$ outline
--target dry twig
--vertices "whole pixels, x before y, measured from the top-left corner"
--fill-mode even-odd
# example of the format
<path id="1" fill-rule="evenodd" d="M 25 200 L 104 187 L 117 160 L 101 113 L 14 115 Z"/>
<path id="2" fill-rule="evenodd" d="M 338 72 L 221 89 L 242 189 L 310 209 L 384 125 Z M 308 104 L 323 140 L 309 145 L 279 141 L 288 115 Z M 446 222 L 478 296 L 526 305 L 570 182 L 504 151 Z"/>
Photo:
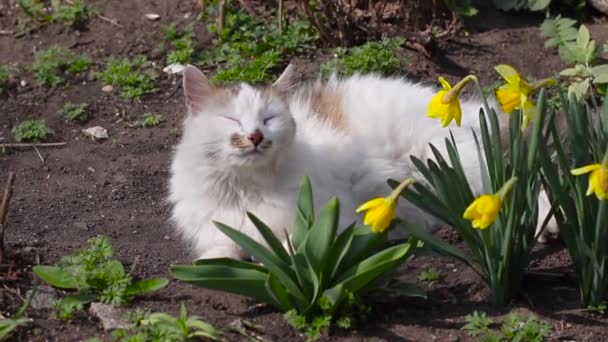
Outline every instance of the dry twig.
<path id="1" fill-rule="evenodd" d="M 14 180 L 15 180 L 15 175 L 13 172 L 9 172 L 8 179 L 3 193 L 2 202 L 0 202 L 0 264 L 2 264 L 6 258 L 4 240 L 5 232 L 7 225 L 7 221 L 9 205 L 10 200 L 12 196 Z"/>
<path id="2" fill-rule="evenodd" d="M 64 146 L 68 143 L 66 142 L 58 142 L 54 143 L 0 143 L 0 149 L 5 150 L 3 149 L 12 148 L 31 148 L 36 147 L 38 148 L 43 147 L 41 148 L 48 147 L 60 147 Z"/>
<path id="3" fill-rule="evenodd" d="M 106 17 L 102 15 L 98 14 L 97 17 L 114 25 L 121 28 L 123 27 L 117 20 Z"/>

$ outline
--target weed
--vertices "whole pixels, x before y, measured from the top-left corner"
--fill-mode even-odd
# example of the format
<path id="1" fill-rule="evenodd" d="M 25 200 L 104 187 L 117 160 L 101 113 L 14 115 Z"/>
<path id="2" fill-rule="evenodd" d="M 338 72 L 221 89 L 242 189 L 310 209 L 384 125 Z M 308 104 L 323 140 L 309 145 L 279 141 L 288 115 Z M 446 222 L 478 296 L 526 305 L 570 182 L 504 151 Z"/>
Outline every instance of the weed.
<path id="1" fill-rule="evenodd" d="M 31 323 L 31 319 L 24 317 L 25 313 L 30 306 L 32 300 L 36 293 L 37 285 L 34 285 L 33 291 L 27 298 L 23 304 L 15 314 L 10 318 L 4 318 L 0 312 L 0 341 L 4 341 L 13 331 L 22 326 L 25 326 Z"/>
<path id="2" fill-rule="evenodd" d="M 478 336 L 487 334 L 490 330 L 489 326 L 493 323 L 486 313 L 482 312 L 474 311 L 473 314 L 467 315 L 465 317 L 465 321 L 468 323 L 461 329 L 467 331 L 468 335 L 475 337 Z"/>
<path id="3" fill-rule="evenodd" d="M 388 75 L 397 73 L 406 61 L 400 58 L 397 53 L 399 46 L 403 44 L 403 40 L 399 38 L 387 39 L 380 42 L 369 42 L 357 47 L 348 49 L 344 48 L 337 48 L 335 51 L 335 58 L 331 61 L 321 66 L 321 74 L 327 77 L 331 74 L 346 75 L 352 75 L 356 73 L 379 73 L 384 75 Z"/>
<path id="4" fill-rule="evenodd" d="M 78 74 L 87 70 L 91 64 L 91 59 L 86 55 L 79 55 L 68 49 L 60 46 L 53 46 L 47 49 L 34 53 L 34 61 L 31 66 L 31 70 L 35 73 L 35 77 L 40 84 L 50 86 L 57 86 L 65 81 L 65 74 Z"/>
<path id="5" fill-rule="evenodd" d="M 493 321 L 484 313 L 475 312 L 471 315 L 467 315 L 464 320 L 468 323 L 462 329 L 466 331 L 469 336 L 478 337 L 482 341 L 488 341 L 505 342 L 510 341 L 533 342 L 542 342 L 551 333 L 551 328 L 546 322 L 539 320 L 537 316 L 531 315 L 525 318 L 516 313 L 509 313 L 504 320 L 500 332 L 493 331 L 489 328 Z"/>
<path id="6" fill-rule="evenodd" d="M 12 64 L 7 64 L 5 65 L 0 65 L 0 88 L 5 84 L 9 82 L 13 79 L 14 79 L 18 71 L 18 67 Z"/>
<path id="7" fill-rule="evenodd" d="M 145 113 L 143 117 L 143 126 L 149 128 L 154 127 L 160 124 L 162 120 L 162 116 L 160 114 L 146 113 Z"/>
<path id="8" fill-rule="evenodd" d="M 195 52 L 193 45 L 193 29 L 192 25 L 188 25 L 185 29 L 180 31 L 175 23 L 172 23 L 164 28 L 165 40 L 169 42 L 172 45 L 173 49 L 167 56 L 167 63 L 171 64 L 175 63 L 182 64 L 190 63 Z"/>
<path id="9" fill-rule="evenodd" d="M 145 56 L 140 56 L 132 60 L 125 58 L 119 59 L 112 57 L 107 61 L 106 69 L 98 77 L 106 84 L 120 87 L 122 96 L 126 98 L 134 99 L 138 99 L 143 95 L 151 93 L 156 90 L 154 87 L 154 80 L 157 76 L 150 72 L 144 71 L 144 64 L 146 60 Z"/>
<path id="10" fill-rule="evenodd" d="M 98 12 L 87 4 L 85 0 L 76 0 L 70 1 L 52 0 L 49 7 L 46 5 L 46 1 L 40 0 L 18 0 L 17 3 L 23 14 L 29 18 L 40 24 L 44 24 L 54 22 L 58 22 L 65 23 L 75 28 L 81 28 L 91 16 L 95 15 Z"/>
<path id="11" fill-rule="evenodd" d="M 221 332 L 209 324 L 200 319 L 198 316 L 188 316 L 185 306 L 182 303 L 179 318 L 165 313 L 149 313 L 138 309 L 130 313 L 127 318 L 134 325 L 130 328 L 123 328 L 115 330 L 112 334 L 112 341 L 189 341 L 196 337 L 214 340 L 221 340 Z"/>
<path id="12" fill-rule="evenodd" d="M 211 78 L 217 82 L 232 82 L 243 81 L 253 83 L 260 83 L 268 81 L 272 78 L 272 69 L 284 60 L 287 55 L 303 52 L 314 48 L 319 37 L 307 21 L 294 21 L 286 27 L 281 35 L 275 25 L 260 21 L 242 12 L 229 9 L 226 15 L 224 28 L 220 31 L 215 23 L 208 25 L 208 30 L 218 35 L 219 41 L 215 50 L 201 52 L 197 56 L 197 64 L 202 64 L 208 66 L 220 66 L 218 73 Z M 217 10 L 217 4 L 211 7 L 212 12 Z M 211 17 L 216 16 L 212 13 Z"/>
<path id="13" fill-rule="evenodd" d="M 587 307 L 587 311 L 594 313 L 603 315 L 606 314 L 608 307 L 606 303 L 600 303 L 602 304 L 595 305 L 591 305 Z"/>
<path id="14" fill-rule="evenodd" d="M 253 60 L 233 60 L 231 63 L 229 68 L 224 69 L 220 68 L 212 78 L 213 81 L 223 83 L 239 81 L 242 81 L 250 83 L 261 83 L 270 80 L 272 77 L 270 70 L 277 65 L 281 58 L 279 52 L 274 50 L 269 50 Z"/>
<path id="15" fill-rule="evenodd" d="M 130 274 L 126 272 L 122 263 L 114 257 L 114 250 L 108 239 L 102 236 L 89 240 L 89 248 L 78 251 L 70 255 L 63 257 L 57 266 L 36 266 L 32 269 L 36 275 L 49 284 L 58 288 L 75 290 L 77 292 L 61 299 L 56 305 L 57 312 L 56 317 L 63 319 L 71 319 L 75 313 L 83 308 L 83 306 L 94 301 L 98 301 L 117 306 L 122 305 L 130 301 L 134 296 L 159 290 L 167 285 L 168 280 L 164 278 L 151 278 L 134 282 Z"/>
<path id="16" fill-rule="evenodd" d="M 47 126 L 45 121 L 41 119 L 31 120 L 23 121 L 13 128 L 12 132 L 14 136 L 15 141 L 20 142 L 40 142 L 46 140 L 50 132 Z"/>
<path id="17" fill-rule="evenodd" d="M 424 271 L 418 276 L 418 281 L 431 282 L 438 281 L 440 278 L 440 274 L 436 271 L 433 269 L 429 269 Z"/>
<path id="18" fill-rule="evenodd" d="M 62 117 L 69 122 L 83 122 L 87 121 L 89 117 L 88 108 L 88 104 L 84 103 L 78 104 L 74 104 L 70 102 L 66 102 L 58 114 Z"/>

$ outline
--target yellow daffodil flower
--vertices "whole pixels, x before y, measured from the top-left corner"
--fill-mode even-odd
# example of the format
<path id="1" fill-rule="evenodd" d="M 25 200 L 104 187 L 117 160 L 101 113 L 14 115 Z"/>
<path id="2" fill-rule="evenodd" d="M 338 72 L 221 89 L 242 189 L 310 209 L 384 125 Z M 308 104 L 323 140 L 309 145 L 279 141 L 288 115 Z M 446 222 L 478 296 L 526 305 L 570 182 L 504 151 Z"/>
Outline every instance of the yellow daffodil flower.
<path id="1" fill-rule="evenodd" d="M 463 215 L 464 219 L 472 221 L 472 227 L 479 229 L 485 229 L 492 225 L 498 216 L 502 207 L 504 199 L 518 178 L 513 177 L 503 185 L 501 189 L 495 194 L 488 194 L 482 195 L 477 198 L 468 206 Z"/>
<path id="2" fill-rule="evenodd" d="M 496 97 L 502 109 L 507 115 L 518 109 L 522 109 L 524 117 L 522 124 L 522 129 L 526 128 L 531 120 L 535 118 L 538 114 L 538 109 L 529 98 L 534 91 L 546 85 L 553 84 L 555 81 L 551 79 L 542 80 L 534 83 L 530 83 L 520 75 L 518 71 L 509 65 L 502 64 L 495 67 L 495 69 L 504 79 L 506 83 L 498 88 L 496 92 Z"/>
<path id="3" fill-rule="evenodd" d="M 365 211 L 364 224 L 371 226 L 373 231 L 377 233 L 383 233 L 390 225 L 395 216 L 395 211 L 398 199 L 402 191 L 404 191 L 406 187 L 414 183 L 414 179 L 407 179 L 394 189 L 392 193 L 388 197 L 382 198 L 376 198 L 368 201 L 355 210 L 358 213 Z"/>
<path id="4" fill-rule="evenodd" d="M 443 87 L 431 100 L 428 106 L 427 116 L 431 118 L 439 118 L 443 127 L 447 126 L 454 120 L 459 127 L 461 123 L 462 112 L 460 102 L 458 96 L 468 82 L 474 80 L 476 76 L 469 75 L 452 87 L 449 82 L 442 77 L 437 78 Z"/>
<path id="5" fill-rule="evenodd" d="M 576 176 L 581 175 L 588 173 L 591 173 L 589 177 L 589 183 L 588 188 L 586 194 L 588 196 L 594 194 L 600 200 L 604 200 L 608 199 L 608 166 L 600 164 L 593 164 L 571 170 L 571 174 Z"/>

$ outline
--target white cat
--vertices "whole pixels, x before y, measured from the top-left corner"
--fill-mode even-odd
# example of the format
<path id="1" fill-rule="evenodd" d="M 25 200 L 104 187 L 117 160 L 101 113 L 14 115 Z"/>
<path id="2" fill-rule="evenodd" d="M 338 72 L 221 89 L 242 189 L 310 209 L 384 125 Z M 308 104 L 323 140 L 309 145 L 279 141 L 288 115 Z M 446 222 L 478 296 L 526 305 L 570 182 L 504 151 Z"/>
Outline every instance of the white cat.
<path id="1" fill-rule="evenodd" d="M 361 218 L 354 212 L 357 206 L 372 198 L 387 195 L 391 190 L 385 182 L 389 178 L 400 180 L 411 177 L 423 181 L 410 160 L 410 154 L 424 160 L 433 157 L 427 144 L 432 143 L 443 153 L 444 141 L 451 131 L 426 116 L 427 105 L 436 92 L 434 88 L 412 83 L 403 79 L 372 76 L 356 76 L 296 86 L 291 65 L 271 87 L 255 87 L 245 84 L 226 87 L 214 87 L 200 71 L 191 65 L 183 69 L 183 85 L 188 109 L 182 140 L 176 148 L 171 170 L 169 201 L 173 204 L 172 218 L 184 239 L 192 245 L 199 258 L 231 257 L 244 258 L 243 252 L 212 223 L 218 221 L 235 228 L 261 242 L 261 238 L 245 214 L 247 210 L 254 213 L 280 236 L 285 236 L 283 230 L 289 231 L 294 221 L 296 195 L 302 177 L 307 174 L 312 182 L 316 209 L 320 209 L 333 195 L 339 196 L 341 205 L 341 227 Z M 481 184 L 476 149 L 471 130 L 479 131 L 478 114 L 481 104 L 477 101 L 464 100 L 461 127 L 452 129 L 466 173 L 476 192 L 480 192 Z M 431 229 L 436 222 L 406 201 L 400 200 L 397 214 L 408 221 Z M 506 127 L 507 119 L 500 123 Z"/>

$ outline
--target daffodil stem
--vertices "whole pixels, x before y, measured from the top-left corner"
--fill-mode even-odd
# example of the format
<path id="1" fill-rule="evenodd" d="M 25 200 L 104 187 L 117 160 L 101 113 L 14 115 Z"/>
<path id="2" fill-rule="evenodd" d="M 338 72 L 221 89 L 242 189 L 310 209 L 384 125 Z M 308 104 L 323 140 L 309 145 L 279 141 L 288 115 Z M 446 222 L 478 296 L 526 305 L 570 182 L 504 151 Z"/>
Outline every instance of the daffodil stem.
<path id="1" fill-rule="evenodd" d="M 513 186 L 516 182 L 517 181 L 517 177 L 512 177 L 498 190 L 497 195 L 504 201 L 505 198 L 508 194 Z"/>
<path id="2" fill-rule="evenodd" d="M 532 90 L 530 91 L 535 91 L 535 90 L 543 87 L 547 85 L 550 85 L 555 83 L 555 80 L 551 78 L 546 78 L 548 79 L 544 79 L 528 84 L 527 86 Z"/>
<path id="3" fill-rule="evenodd" d="M 607 149 L 602 160 L 602 166 L 604 167 L 608 167 L 608 149 Z"/>
<path id="4" fill-rule="evenodd" d="M 459 97 L 458 96 L 462 91 L 466 84 L 471 81 L 474 81 L 478 78 L 474 75 L 468 75 L 456 84 L 455 84 L 453 88 L 448 91 L 447 92 L 444 96 L 442 100 L 443 104 L 448 103 L 455 97 Z"/>
<path id="5" fill-rule="evenodd" d="M 490 111 L 490 107 L 481 85 L 478 78 L 475 76 L 473 76 L 473 81 L 482 99 L 485 113 L 487 114 L 485 115 L 489 115 Z"/>
<path id="6" fill-rule="evenodd" d="M 404 181 L 397 186 L 389 196 L 388 200 L 396 201 L 400 195 L 406 188 L 407 187 L 415 182 L 414 179 L 410 178 Z"/>

